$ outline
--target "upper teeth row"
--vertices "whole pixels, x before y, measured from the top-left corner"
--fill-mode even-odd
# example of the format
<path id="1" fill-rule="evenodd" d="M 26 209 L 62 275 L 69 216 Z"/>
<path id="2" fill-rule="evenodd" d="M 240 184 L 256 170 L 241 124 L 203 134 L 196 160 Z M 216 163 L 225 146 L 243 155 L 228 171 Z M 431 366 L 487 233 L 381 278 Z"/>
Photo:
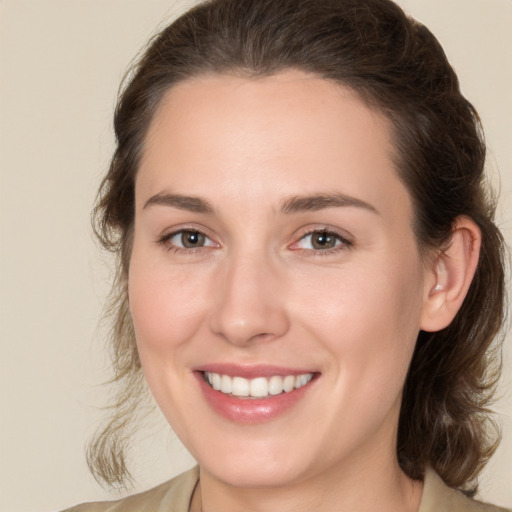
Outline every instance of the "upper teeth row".
<path id="1" fill-rule="evenodd" d="M 205 376 L 210 384 L 214 389 L 226 394 L 243 397 L 264 397 L 270 395 L 276 395 L 283 392 L 288 392 L 301 387 L 308 383 L 312 378 L 314 374 L 308 373 L 299 375 L 277 376 L 273 376 L 269 378 L 263 377 L 248 379 L 237 376 L 233 377 L 226 375 L 210 372 L 205 372 Z"/>

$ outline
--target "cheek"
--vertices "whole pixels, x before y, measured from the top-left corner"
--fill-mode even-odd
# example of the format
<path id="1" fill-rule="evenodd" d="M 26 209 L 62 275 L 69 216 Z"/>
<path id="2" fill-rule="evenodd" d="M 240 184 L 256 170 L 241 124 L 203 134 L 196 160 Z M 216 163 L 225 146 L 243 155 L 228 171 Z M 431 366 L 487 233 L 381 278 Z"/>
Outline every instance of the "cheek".
<path id="1" fill-rule="evenodd" d="M 313 280 L 302 288 L 310 291 L 309 296 L 304 295 L 302 317 L 308 319 L 310 330 L 315 330 L 317 338 L 321 340 L 338 366 L 338 374 L 343 380 L 344 387 L 350 379 L 351 385 L 371 388 L 378 394 L 388 386 L 398 390 L 403 384 L 419 330 L 423 293 L 421 265 L 417 262 L 401 261 L 394 262 L 383 258 L 387 265 L 374 261 L 343 271 L 338 275 L 334 285 L 318 286 L 320 279 Z"/>
<path id="2" fill-rule="evenodd" d="M 198 273 L 185 273 L 179 269 L 173 269 L 167 265 L 163 265 L 156 261 L 147 262 L 134 251 L 130 266 L 128 293 L 131 313 L 134 325 L 138 347 L 142 358 L 146 352 L 160 352 L 175 348 L 193 337 L 206 310 L 207 298 L 204 282 Z"/>
<path id="3" fill-rule="evenodd" d="M 135 245 L 130 264 L 128 287 L 130 310 L 133 321 L 138 351 L 145 377 L 153 396 L 169 422 L 182 439 L 187 439 L 187 429 L 182 425 L 190 407 L 186 387 L 189 377 L 188 365 L 189 355 L 188 342 L 195 337 L 204 316 L 206 302 L 205 293 L 201 293 L 202 276 L 192 273 L 187 275 L 182 271 L 172 270 L 169 265 L 154 257 L 146 257 Z"/>

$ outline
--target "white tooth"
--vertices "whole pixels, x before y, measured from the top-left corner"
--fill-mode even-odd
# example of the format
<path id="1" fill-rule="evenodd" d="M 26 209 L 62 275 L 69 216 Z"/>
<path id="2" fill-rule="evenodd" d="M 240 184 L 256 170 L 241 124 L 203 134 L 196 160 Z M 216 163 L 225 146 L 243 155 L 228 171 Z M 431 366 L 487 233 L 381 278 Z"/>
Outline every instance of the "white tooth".
<path id="1" fill-rule="evenodd" d="M 285 392 L 289 392 L 293 390 L 295 386 L 295 382 L 296 380 L 295 376 L 291 375 L 287 375 L 283 380 L 283 388 Z"/>
<path id="2" fill-rule="evenodd" d="M 269 379 L 262 377 L 249 380 L 241 377 L 231 377 L 227 375 L 222 375 L 212 372 L 205 372 L 206 379 L 215 390 L 219 390 L 224 393 L 242 397 L 265 397 L 269 395 L 278 395 L 284 391 L 289 392 L 305 385 L 312 380 L 314 374 L 310 373 L 295 376 L 289 375 L 284 377 L 278 376 L 273 376 Z"/>
<path id="3" fill-rule="evenodd" d="M 220 390 L 221 388 L 221 379 L 220 375 L 216 373 L 212 373 L 211 376 L 211 383 L 212 387 L 216 390 Z"/>
<path id="4" fill-rule="evenodd" d="M 253 397 L 264 397 L 268 395 L 268 388 L 269 388 L 267 379 L 263 377 L 258 378 L 250 380 L 250 395 Z"/>
<path id="5" fill-rule="evenodd" d="M 230 376 L 226 375 L 222 375 L 220 383 L 220 389 L 223 393 L 228 394 L 232 392 L 232 379 Z"/>
<path id="6" fill-rule="evenodd" d="M 313 375 L 314 374 L 308 373 L 310 374 L 303 374 L 296 377 L 295 386 L 296 389 L 301 387 L 305 385 L 312 379 Z"/>
<path id="7" fill-rule="evenodd" d="M 278 376 L 272 376 L 269 381 L 269 393 L 272 395 L 276 395 L 282 393 L 283 389 L 283 381 L 282 377 Z"/>
<path id="8" fill-rule="evenodd" d="M 233 377 L 232 382 L 232 394 L 235 396 L 249 396 L 249 382 L 247 379 L 240 377 Z"/>

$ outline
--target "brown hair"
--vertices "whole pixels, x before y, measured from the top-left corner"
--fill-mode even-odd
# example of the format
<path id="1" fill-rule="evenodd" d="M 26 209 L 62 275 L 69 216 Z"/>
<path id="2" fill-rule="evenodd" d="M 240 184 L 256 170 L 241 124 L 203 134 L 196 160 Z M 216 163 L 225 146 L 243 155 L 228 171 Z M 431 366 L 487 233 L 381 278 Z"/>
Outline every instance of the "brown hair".
<path id="1" fill-rule="evenodd" d="M 128 305 L 126 288 L 134 217 L 134 181 L 148 127 L 165 92 L 176 83 L 204 73 L 231 73 L 250 77 L 271 75 L 288 68 L 297 68 L 350 87 L 371 107 L 383 113 L 392 122 L 397 171 L 412 196 L 415 208 L 415 232 L 420 248 L 441 250 L 449 240 L 455 219 L 463 214 L 476 221 L 483 235 L 479 266 L 465 301 L 451 325 L 438 333 L 420 332 L 405 386 L 398 431 L 398 460 L 406 475 L 420 480 L 429 463 L 448 485 L 475 492 L 475 479 L 497 445 L 498 433 L 487 409 L 500 371 L 499 339 L 493 347 L 492 343 L 504 322 L 504 247 L 501 235 L 493 222 L 494 202 L 486 190 L 484 174 L 485 146 L 477 113 L 460 92 L 458 80 L 438 42 L 426 27 L 408 17 L 391 0 L 210 0 L 193 8 L 161 32 L 151 43 L 127 80 L 119 99 L 114 120 L 117 146 L 108 172 L 102 183 L 95 212 L 96 232 L 104 246 L 119 255 L 118 275 L 114 284 L 111 313 L 115 320 L 111 341 L 115 382 L 120 385 L 112 418 L 89 447 L 89 464 L 96 477 L 114 485 L 128 476 L 123 449 L 125 426 L 142 397 L 143 383 Z"/>

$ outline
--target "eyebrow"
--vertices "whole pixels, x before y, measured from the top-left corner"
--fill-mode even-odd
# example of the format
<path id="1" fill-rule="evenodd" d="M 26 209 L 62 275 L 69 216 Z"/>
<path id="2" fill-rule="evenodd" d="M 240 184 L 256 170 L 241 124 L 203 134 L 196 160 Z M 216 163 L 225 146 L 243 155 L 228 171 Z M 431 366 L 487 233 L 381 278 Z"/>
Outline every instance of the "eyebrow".
<path id="1" fill-rule="evenodd" d="M 318 211 L 329 208 L 346 207 L 351 207 L 362 208 L 378 215 L 378 210 L 370 204 L 360 199 L 349 196 L 339 193 L 322 193 L 308 196 L 295 196 L 288 199 L 283 203 L 282 208 L 283 213 L 289 214 L 310 211 Z"/>
<path id="2" fill-rule="evenodd" d="M 213 207 L 206 201 L 200 198 L 178 194 L 160 193 L 153 196 L 147 200 L 143 207 L 145 209 L 150 206 L 155 205 L 165 206 L 198 213 L 213 213 Z"/>
<path id="3" fill-rule="evenodd" d="M 286 200 L 281 207 L 281 211 L 286 214 L 290 214 L 311 211 L 318 211 L 329 208 L 348 207 L 355 207 L 364 209 L 376 214 L 379 214 L 375 207 L 365 201 L 339 193 L 322 193 L 306 196 L 294 196 Z M 182 194 L 159 193 L 148 199 L 144 205 L 143 209 L 153 205 L 157 205 L 171 207 L 182 210 L 208 214 L 213 213 L 214 209 L 206 200 L 197 197 L 181 195 Z"/>

